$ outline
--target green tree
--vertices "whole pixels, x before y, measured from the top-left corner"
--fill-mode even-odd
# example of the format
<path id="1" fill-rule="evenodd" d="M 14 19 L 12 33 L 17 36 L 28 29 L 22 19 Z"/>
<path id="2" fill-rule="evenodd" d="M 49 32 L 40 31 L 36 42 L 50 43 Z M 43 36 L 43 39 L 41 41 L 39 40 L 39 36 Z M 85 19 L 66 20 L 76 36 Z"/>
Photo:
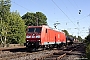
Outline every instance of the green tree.
<path id="1" fill-rule="evenodd" d="M 77 40 L 78 39 L 81 43 L 82 41 L 82 40 L 81 36 L 78 36 Z"/>
<path id="2" fill-rule="evenodd" d="M 11 1 L 9 0 L 0 0 L 0 18 L 2 18 L 2 22 L 8 23 L 10 13 Z"/>
<path id="3" fill-rule="evenodd" d="M 44 25 L 42 24 L 47 25 L 47 17 L 41 12 L 36 12 L 36 16 L 34 16 L 38 18 L 38 25 Z"/>
<path id="4" fill-rule="evenodd" d="M 76 40 L 76 36 L 72 36 L 75 38 Z"/>
<path id="5" fill-rule="evenodd" d="M 84 38 L 90 42 L 90 34 L 86 37 Z"/>
<path id="6" fill-rule="evenodd" d="M 9 38 L 8 38 L 10 43 L 24 43 L 25 39 L 25 24 L 18 12 L 16 11 L 17 12 L 12 12 L 10 17 L 9 24 L 9 28 L 10 32 L 8 32 L 9 36 L 8 34 Z"/>
<path id="7" fill-rule="evenodd" d="M 6 39 L 7 41 L 6 37 L 7 39 L 8 26 L 8 24 L 10 12 L 11 3 L 10 2 L 12 1 L 8 0 L 0 0 L 0 36 L 2 43 L 6 44 Z"/>
<path id="8" fill-rule="evenodd" d="M 29 26 L 30 25 L 35 25 L 36 23 L 35 24 L 36 18 L 35 17 L 35 13 L 31 13 L 27 12 L 26 14 L 22 16 L 22 18 L 25 22 L 25 25 Z"/>
<path id="9" fill-rule="evenodd" d="M 17 11 L 15 12 L 10 12 L 11 2 L 10 0 L 0 0 L 0 36 L 1 40 L 0 38 L 2 44 L 3 42 L 6 46 L 6 43 L 24 43 L 25 39 L 25 24 L 21 17 Z"/>
<path id="10" fill-rule="evenodd" d="M 41 12 L 39 12 L 33 13 L 28 12 L 22 16 L 22 18 L 25 22 L 25 25 L 30 26 L 28 25 L 32 26 L 30 25 L 36 26 L 38 23 L 39 26 L 45 24 L 43 25 L 47 25 L 47 17 Z"/>
<path id="11" fill-rule="evenodd" d="M 87 40 L 83 41 L 86 43 L 86 56 L 88 59 L 89 60 L 90 60 L 90 34 L 84 38 Z"/>
<path id="12" fill-rule="evenodd" d="M 67 35 L 65 36 L 69 36 L 69 34 L 67 30 L 61 30 Z"/>

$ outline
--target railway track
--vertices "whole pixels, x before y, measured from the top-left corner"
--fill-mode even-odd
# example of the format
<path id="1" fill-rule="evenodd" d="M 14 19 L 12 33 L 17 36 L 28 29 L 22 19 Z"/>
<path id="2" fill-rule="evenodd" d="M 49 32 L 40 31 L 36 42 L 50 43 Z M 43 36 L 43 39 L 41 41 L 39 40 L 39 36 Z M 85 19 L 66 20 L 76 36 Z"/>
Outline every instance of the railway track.
<path id="1" fill-rule="evenodd" d="M 33 59 L 35 60 L 59 60 L 68 54 L 72 52 L 72 50 L 70 49 L 66 49 L 62 50 L 58 50 L 46 55 L 42 56 L 38 58 Z M 70 46 L 69 48 L 71 48 Z M 67 50 L 67 51 L 66 52 L 66 50 Z"/>
<path id="2" fill-rule="evenodd" d="M 78 48 L 80 48 L 79 44 L 74 44 L 76 45 L 72 45 L 70 46 L 64 47 L 61 49 L 62 48 L 58 49 L 50 50 L 46 50 L 42 51 L 42 50 L 35 52 L 29 52 L 25 51 L 21 52 L 23 51 L 16 52 L 18 51 L 13 52 L 7 51 L 2 51 L 2 53 L 0 55 L 0 60 L 20 60 L 18 59 L 23 60 L 59 60 L 68 55 L 72 55 L 76 53 L 71 52 L 74 51 Z"/>
<path id="3" fill-rule="evenodd" d="M 41 54 L 40 53 L 44 55 L 44 54 L 49 54 L 56 51 L 55 50 L 52 50 L 50 51 L 51 50 L 37 51 L 37 52 L 33 52 L 31 53 L 31 52 L 9 52 L 9 51 L 7 51 L 8 52 L 4 51 L 4 53 L 6 52 L 6 54 L 3 54 L 3 51 L 2 54 L 0 55 L 0 60 L 12 60 L 15 59 L 15 60 L 21 59 L 22 57 L 24 57 L 22 60 L 24 60 L 26 58 L 31 60 L 31 59 L 35 59 L 33 57 L 35 57 L 35 55 Z M 36 57 L 37 57 L 37 56 Z"/>
<path id="4" fill-rule="evenodd" d="M 73 55 L 80 55 L 78 56 L 82 55 L 83 55 L 83 54 L 76 52 L 72 52 L 74 51 L 81 47 L 78 43 L 77 45 L 75 45 L 69 46 L 65 48 L 61 51 L 54 52 L 48 55 L 37 58 L 33 59 L 36 60 L 63 60 L 63 56 L 64 57 L 70 55 L 70 56 Z M 72 60 L 74 58 L 70 59 L 64 59 L 65 60 Z"/>
<path id="5" fill-rule="evenodd" d="M 54 53 L 49 54 L 45 56 L 38 58 L 33 59 L 35 60 L 58 60 L 65 56 L 66 54 L 67 53 L 57 52 L 59 53 L 54 52 Z"/>

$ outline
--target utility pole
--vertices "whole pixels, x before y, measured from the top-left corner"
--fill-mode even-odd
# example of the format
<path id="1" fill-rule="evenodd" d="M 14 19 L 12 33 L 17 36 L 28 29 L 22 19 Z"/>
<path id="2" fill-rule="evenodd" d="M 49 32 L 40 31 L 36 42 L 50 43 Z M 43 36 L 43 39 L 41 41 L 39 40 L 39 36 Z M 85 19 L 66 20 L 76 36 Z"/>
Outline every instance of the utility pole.
<path id="1" fill-rule="evenodd" d="M 79 21 L 77 22 L 78 28 L 78 37 L 79 35 Z"/>
<path id="2" fill-rule="evenodd" d="M 37 23 L 36 21 L 38 27 L 38 18 L 36 18 Z"/>

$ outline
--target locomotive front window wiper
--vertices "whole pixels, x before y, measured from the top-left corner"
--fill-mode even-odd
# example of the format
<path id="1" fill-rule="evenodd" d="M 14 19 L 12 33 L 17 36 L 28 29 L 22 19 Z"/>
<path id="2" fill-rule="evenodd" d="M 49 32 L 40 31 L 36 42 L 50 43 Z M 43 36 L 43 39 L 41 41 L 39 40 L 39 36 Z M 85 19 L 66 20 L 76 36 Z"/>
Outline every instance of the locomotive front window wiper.
<path id="1" fill-rule="evenodd" d="M 34 28 L 34 32 L 36 32 L 36 28 Z"/>

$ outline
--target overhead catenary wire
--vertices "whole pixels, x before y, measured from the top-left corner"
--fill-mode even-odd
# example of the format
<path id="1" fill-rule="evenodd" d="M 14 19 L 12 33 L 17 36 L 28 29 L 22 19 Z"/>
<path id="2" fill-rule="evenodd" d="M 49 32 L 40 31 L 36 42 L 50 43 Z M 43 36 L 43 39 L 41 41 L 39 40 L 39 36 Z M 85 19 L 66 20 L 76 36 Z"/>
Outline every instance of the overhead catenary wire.
<path id="1" fill-rule="evenodd" d="M 63 1 L 63 0 L 62 1 L 63 3 L 68 10 L 68 11 L 71 15 L 71 17 L 72 15 L 75 20 L 74 16 L 73 16 L 68 8 Z"/>
<path id="2" fill-rule="evenodd" d="M 73 1 L 78 9 L 79 9 L 79 8 L 75 1 L 73 0 Z"/>
<path id="3" fill-rule="evenodd" d="M 76 5 L 76 7 L 72 4 L 72 2 L 70 2 L 70 0 L 68 0 L 70 2 L 70 4 L 72 4 L 73 7 L 74 7 L 74 9 L 75 9 L 79 11 L 79 14 L 81 14 L 81 9 L 79 9 L 78 5 L 76 4 L 76 2 L 73 0 L 74 4 Z M 76 8 L 77 7 L 77 8 Z"/>
<path id="4" fill-rule="evenodd" d="M 70 0 L 68 0 L 71 4 L 77 10 L 79 9 L 79 7 L 74 0 L 73 1 L 76 6 L 76 7 L 72 4 L 72 2 L 70 2 Z M 76 20 L 79 20 L 79 21 L 89 16 L 89 15 L 88 16 L 83 16 L 82 18 Z M 66 5 L 66 8 L 69 10 Z M 81 10 L 79 10 L 81 14 Z M 62 1 L 64 4 L 65 5 L 65 3 Z M 76 8 L 77 7 L 77 8 Z M 70 12 L 70 11 L 69 11 Z M 75 18 L 74 19 L 75 19 Z"/>
<path id="5" fill-rule="evenodd" d="M 15 2 L 14 1 L 10 1 L 13 3 L 29 11 L 32 11 L 28 9 Z M 36 20 L 37 23 L 36 23 L 38 27 L 38 17 L 35 16 Z"/>
<path id="6" fill-rule="evenodd" d="M 65 15 L 70 21 L 72 23 L 76 26 L 71 20 L 65 13 L 63 10 L 61 10 L 59 6 L 52 0 L 59 9 L 61 11 L 65 14 Z M 28 11 L 32 12 L 32 11 L 25 7 L 13 1 L 10 1 L 13 3 L 23 8 L 24 9 L 28 10 Z M 66 8 L 67 8 L 67 7 L 66 6 Z M 37 17 L 36 16 L 36 18 L 37 18 Z"/>
<path id="7" fill-rule="evenodd" d="M 10 1 L 13 3 L 23 8 L 24 9 L 29 10 L 27 11 L 32 11 L 23 6 L 13 1 Z M 35 17 L 37 21 L 38 22 L 38 18 L 36 17 Z M 51 20 L 50 22 L 52 22 Z M 38 23 L 36 24 L 38 25 Z"/>
<path id="8" fill-rule="evenodd" d="M 75 7 L 70 0 L 68 0 L 73 7 L 73 8 L 77 10 L 78 8 Z"/>
<path id="9" fill-rule="evenodd" d="M 63 13 L 73 24 L 77 27 L 68 16 L 57 4 L 52 0 L 51 0 L 58 8 L 62 13 L 63 11 Z"/>
<path id="10" fill-rule="evenodd" d="M 75 0 L 73 0 L 74 4 L 77 6 L 75 7 L 70 1 L 70 0 L 68 0 L 72 4 L 72 6 L 76 8 L 76 11 L 78 9 L 79 10 L 79 14 L 81 14 L 82 11 L 79 6 L 77 5 L 77 3 L 75 2 Z M 82 19 L 85 19 L 86 20 L 86 17 L 88 17 L 90 15 L 84 16 L 82 18 L 78 19 L 78 21 L 81 21 Z M 87 21 L 84 21 L 88 23 Z M 76 7 L 77 7 L 77 8 Z"/>
<path id="11" fill-rule="evenodd" d="M 13 3 L 29 11 L 30 11 L 30 10 L 20 5 L 13 1 L 10 1 Z"/>
<path id="12" fill-rule="evenodd" d="M 76 26 L 68 16 L 69 15 L 65 14 L 66 13 L 62 10 L 61 9 L 53 0 L 51 1 L 58 7 L 60 11 L 62 11 L 69 20 Z M 76 28 L 79 30 L 79 27 Z M 76 8 L 76 10 L 77 10 L 77 9 Z M 78 23 L 78 25 L 79 25 L 79 24 Z"/>

